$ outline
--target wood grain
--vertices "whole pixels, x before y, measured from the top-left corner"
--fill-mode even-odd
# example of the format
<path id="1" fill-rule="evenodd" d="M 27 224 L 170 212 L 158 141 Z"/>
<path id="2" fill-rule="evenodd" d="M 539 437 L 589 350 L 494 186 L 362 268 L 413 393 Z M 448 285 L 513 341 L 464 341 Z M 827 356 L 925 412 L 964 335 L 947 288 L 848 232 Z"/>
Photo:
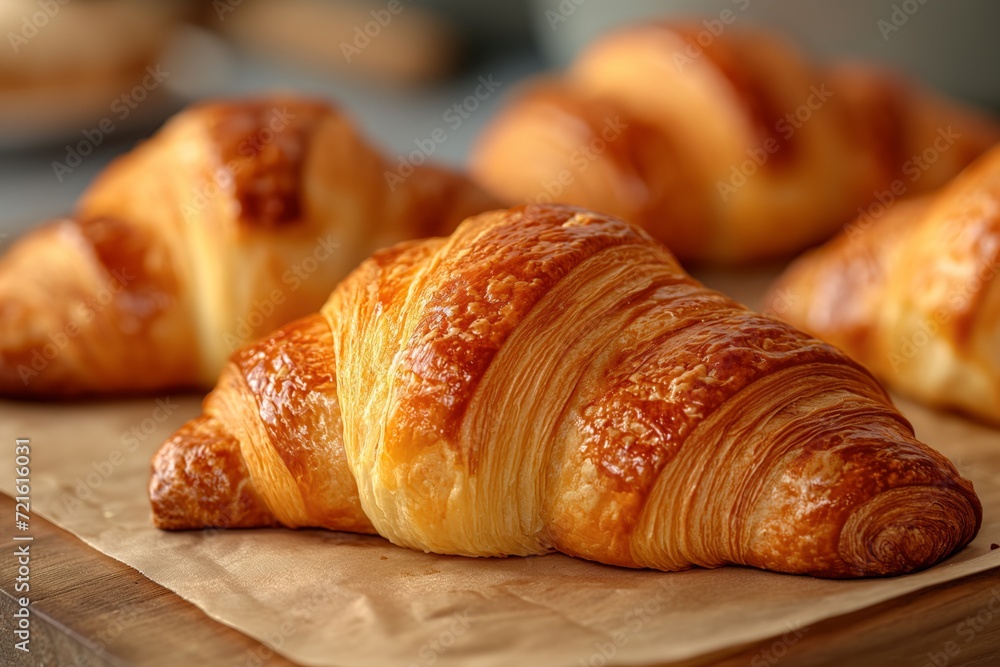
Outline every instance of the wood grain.
<path id="1" fill-rule="evenodd" d="M 248 666 L 289 667 L 296 664 L 276 655 L 265 646 L 209 618 L 197 608 L 131 568 L 90 548 L 76 537 L 36 515 L 31 515 L 29 534 L 35 538 L 31 543 L 30 597 L 32 604 L 30 655 L 14 649 L 8 623 L 16 609 L 14 583 L 17 567 L 13 544 L 14 501 L 0 493 L 0 516 L 4 517 L 0 531 L 0 541 L 5 545 L 0 563 L 0 615 L 4 631 L 0 643 L 0 665 L 24 667 L 119 667 L 130 664 L 146 667 L 176 667 L 182 665 L 205 667 L 227 667 Z"/>
<path id="2" fill-rule="evenodd" d="M 851 614 L 793 630 L 784 635 L 747 646 L 736 652 L 704 656 L 695 661 L 676 664 L 685 666 L 717 665 L 728 667 L 748 664 L 752 667 L 849 665 L 856 667 L 895 665 L 945 667 L 961 665 L 995 665 L 1000 663 L 1000 567 L 963 579 L 927 589 Z M 969 618 L 974 617 L 985 609 L 984 622 L 969 623 Z M 988 606 L 994 593 L 998 599 L 990 613 Z"/>

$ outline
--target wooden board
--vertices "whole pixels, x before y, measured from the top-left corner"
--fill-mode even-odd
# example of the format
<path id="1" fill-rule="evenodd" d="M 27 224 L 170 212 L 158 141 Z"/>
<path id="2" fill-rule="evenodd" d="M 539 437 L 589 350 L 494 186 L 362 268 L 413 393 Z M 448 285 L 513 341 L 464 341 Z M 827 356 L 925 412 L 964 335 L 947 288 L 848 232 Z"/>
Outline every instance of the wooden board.
<path id="1" fill-rule="evenodd" d="M 0 613 L 4 630 L 0 642 L 0 664 L 5 666 L 102 667 L 137 665 L 152 667 L 260 665 L 283 667 L 294 665 L 253 640 L 205 616 L 199 609 L 127 566 L 89 547 L 77 538 L 33 513 L 31 521 L 30 597 L 32 601 L 30 655 L 15 649 L 8 626 L 16 607 L 14 584 L 17 568 L 13 543 L 14 500 L 0 493 L 0 516 L 4 517 L 0 531 L 4 554 L 0 562 Z"/>
<path id="2" fill-rule="evenodd" d="M 33 612 L 30 656 L 14 649 L 8 626 L 16 607 L 14 585 L 17 566 L 11 545 L 0 563 L 0 613 L 4 620 L 0 664 L 16 666 L 172 667 L 179 664 L 203 667 L 231 667 L 238 664 L 278 667 L 295 665 L 259 643 L 205 616 L 201 611 L 129 567 L 94 550 L 70 534 L 36 515 L 32 517 L 31 599 Z M 933 656 L 939 661 L 935 667 L 1000 664 L 1000 568 L 955 582 L 929 589 L 853 614 L 837 618 L 750 646 L 681 663 L 686 667 L 714 664 L 760 667 L 804 665 L 934 665 Z M 14 500 L 0 493 L 0 516 L 13 517 Z M 8 546 L 13 544 L 12 520 L 1 522 L 0 537 Z M 988 611 L 992 596 L 995 611 Z"/>

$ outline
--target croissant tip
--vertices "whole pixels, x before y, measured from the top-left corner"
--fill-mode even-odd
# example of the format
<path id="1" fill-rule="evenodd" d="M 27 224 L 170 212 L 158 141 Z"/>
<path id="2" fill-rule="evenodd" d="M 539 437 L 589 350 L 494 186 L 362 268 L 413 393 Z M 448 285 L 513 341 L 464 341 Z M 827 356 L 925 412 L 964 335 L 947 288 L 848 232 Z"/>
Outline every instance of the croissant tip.
<path id="1" fill-rule="evenodd" d="M 840 540 L 840 553 L 852 576 L 890 576 L 915 572 L 933 566 L 967 545 L 977 534 L 981 524 L 982 510 L 977 498 L 970 488 L 967 493 L 948 487 L 924 487 L 918 494 L 912 486 L 884 492 L 855 511 L 845 525 Z"/>
<path id="2" fill-rule="evenodd" d="M 239 451 L 239 445 L 233 436 L 225 432 L 219 422 L 211 417 L 203 415 L 186 424 L 162 445 L 153 458 L 148 489 L 154 525 L 163 530 L 179 530 L 209 528 L 239 528 L 273 526 L 277 521 L 255 491 Z"/>

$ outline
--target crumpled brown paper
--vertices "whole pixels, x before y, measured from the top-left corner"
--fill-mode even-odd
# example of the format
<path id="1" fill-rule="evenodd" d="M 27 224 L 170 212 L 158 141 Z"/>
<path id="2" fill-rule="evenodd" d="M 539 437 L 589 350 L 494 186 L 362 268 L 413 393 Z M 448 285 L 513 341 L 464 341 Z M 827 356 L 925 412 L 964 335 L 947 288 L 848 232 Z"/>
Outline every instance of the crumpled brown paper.
<path id="1" fill-rule="evenodd" d="M 990 552 L 989 543 L 1000 541 L 1000 431 L 900 401 L 899 406 L 914 423 L 918 436 L 950 457 L 974 484 L 984 506 L 984 524 L 976 540 L 963 551 L 930 571 L 891 579 L 838 582 L 738 568 L 667 573 L 621 569 L 556 555 L 529 558 L 477 559 L 431 555 L 396 547 L 379 538 L 321 531 L 260 530 L 165 533 L 152 528 L 146 490 L 150 458 L 160 442 L 200 409 L 197 397 L 165 397 L 120 402 L 73 405 L 0 402 L 0 437 L 12 461 L 15 437 L 31 438 L 32 508 L 102 552 L 130 565 L 204 610 L 209 616 L 263 642 L 290 659 L 305 665 L 440 666 L 650 664 L 687 659 L 775 636 L 947 581 L 1000 566 L 1000 550 Z M 4 467 L 0 490 L 13 496 L 12 465 Z"/>

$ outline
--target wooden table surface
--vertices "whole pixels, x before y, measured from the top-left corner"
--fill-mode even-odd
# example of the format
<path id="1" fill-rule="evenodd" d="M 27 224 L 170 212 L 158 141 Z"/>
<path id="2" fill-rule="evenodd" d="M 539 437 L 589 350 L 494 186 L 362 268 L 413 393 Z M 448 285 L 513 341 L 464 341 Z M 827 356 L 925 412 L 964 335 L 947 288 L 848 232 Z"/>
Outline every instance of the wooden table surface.
<path id="1" fill-rule="evenodd" d="M 36 515 L 32 517 L 31 597 L 32 601 L 31 654 L 15 650 L 10 632 L 5 629 L 0 647 L 0 664 L 7 666 L 65 666 L 232 667 L 236 665 L 282 667 L 294 665 L 265 646 L 205 616 L 199 609 L 127 566 L 92 549 L 72 535 Z M 1000 567 L 968 578 L 926 590 L 806 628 L 799 637 L 795 633 L 681 664 L 688 665 L 749 665 L 759 667 L 806 665 L 901 665 L 947 667 L 962 665 L 1000 666 L 1000 602 L 994 602 L 995 613 L 988 610 L 992 596 L 1000 600 Z M 6 629 L 16 608 L 14 581 L 18 565 L 9 546 L 7 555 L 0 560 L 0 612 Z M 0 493 L 0 514 L 11 516 L 14 511 L 14 500 Z M 13 530 L 5 521 L 0 540 L 12 545 Z"/>

